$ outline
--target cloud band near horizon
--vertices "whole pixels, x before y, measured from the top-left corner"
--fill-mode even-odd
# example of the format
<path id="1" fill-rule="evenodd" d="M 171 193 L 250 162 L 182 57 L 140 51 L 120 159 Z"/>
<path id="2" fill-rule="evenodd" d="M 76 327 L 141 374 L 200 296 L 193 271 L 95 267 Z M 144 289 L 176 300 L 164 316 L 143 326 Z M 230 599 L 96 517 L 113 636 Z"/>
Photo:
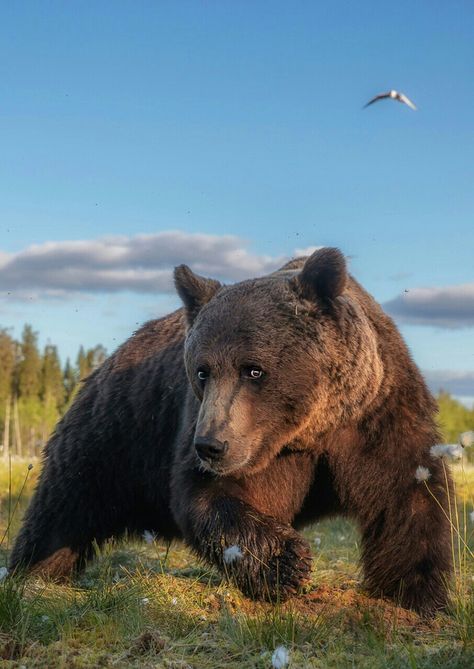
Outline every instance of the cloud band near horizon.
<path id="1" fill-rule="evenodd" d="M 104 237 L 93 240 L 48 242 L 30 246 L 15 254 L 0 253 L 0 290 L 21 297 L 27 291 L 42 293 L 43 297 L 83 293 L 129 291 L 143 293 L 173 293 L 172 271 L 174 266 L 183 263 L 189 264 L 196 272 L 229 281 L 236 281 L 274 271 L 288 258 L 254 254 L 248 250 L 246 243 L 237 236 L 227 235 L 223 236 L 187 233 L 179 231 L 167 231 L 154 234 L 116 237 Z"/>
<path id="2" fill-rule="evenodd" d="M 474 283 L 442 287 L 416 288 L 394 298 L 383 305 L 386 311 L 401 323 L 431 326 L 450 329 L 456 329 L 474 326 Z"/>
<path id="3" fill-rule="evenodd" d="M 234 235 L 214 235 L 173 231 L 163 231 L 155 234 L 107 237 L 76 241 L 52 241 L 30 246 L 14 254 L 0 253 L 0 294 L 8 294 L 17 299 L 76 296 L 81 293 L 114 293 L 125 291 L 140 293 L 173 293 L 172 268 L 182 263 L 189 264 L 195 272 L 229 282 L 266 274 L 275 270 L 291 257 L 262 255 L 252 252 L 245 241 Z M 414 324 L 447 328 L 474 327 L 474 283 L 456 286 L 415 288 L 388 301 L 383 306 L 399 323 Z M 293 256 L 309 254 L 318 246 L 295 250 Z"/>
<path id="4" fill-rule="evenodd" d="M 423 373 L 426 381 L 432 393 L 436 394 L 442 391 L 449 392 L 451 395 L 474 398 L 474 371 L 435 370 L 424 370 Z"/>

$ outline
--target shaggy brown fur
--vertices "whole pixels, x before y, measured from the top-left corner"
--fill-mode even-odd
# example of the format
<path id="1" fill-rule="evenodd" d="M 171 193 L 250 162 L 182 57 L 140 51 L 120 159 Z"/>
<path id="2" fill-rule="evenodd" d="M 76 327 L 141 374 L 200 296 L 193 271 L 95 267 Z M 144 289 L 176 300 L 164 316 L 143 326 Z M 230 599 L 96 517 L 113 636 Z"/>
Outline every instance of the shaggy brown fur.
<path id="1" fill-rule="evenodd" d="M 182 537 L 198 554 L 233 579 L 243 591 L 253 597 L 273 599 L 294 594 L 310 575 L 310 548 L 295 529 L 328 514 L 341 513 L 356 519 L 362 532 L 362 556 L 366 588 L 376 596 L 390 596 L 406 606 L 427 613 L 445 605 L 451 569 L 445 476 L 441 462 L 430 457 L 429 448 L 439 440 L 434 421 L 435 405 L 393 322 L 355 280 L 347 275 L 344 257 L 335 249 L 321 249 L 307 259 L 296 259 L 273 275 L 229 286 L 197 276 L 186 265 L 175 269 L 176 286 L 186 308 L 144 326 L 103 364 L 88 380 L 48 444 L 40 482 L 12 554 L 11 567 L 56 566 L 58 574 L 71 567 L 71 554 L 78 554 L 78 566 L 91 554 L 91 543 L 128 531 L 151 529 L 167 539 Z M 419 465 L 429 468 L 431 476 L 427 484 L 416 481 L 415 472 Z M 227 563 L 225 549 L 237 544 L 243 557 Z M 60 561 L 61 549 L 70 549 Z"/>

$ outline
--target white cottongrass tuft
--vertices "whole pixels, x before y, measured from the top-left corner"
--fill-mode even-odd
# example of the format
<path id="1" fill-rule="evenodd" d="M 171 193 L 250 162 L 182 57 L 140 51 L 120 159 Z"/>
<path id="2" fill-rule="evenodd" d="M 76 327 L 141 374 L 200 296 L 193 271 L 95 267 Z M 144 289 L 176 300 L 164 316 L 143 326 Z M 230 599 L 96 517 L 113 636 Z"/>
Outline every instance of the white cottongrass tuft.
<path id="1" fill-rule="evenodd" d="M 458 444 L 436 444 L 430 448 L 430 453 L 433 458 L 446 458 L 450 460 L 458 460 L 462 459 L 463 451 L 462 447 Z"/>
<path id="2" fill-rule="evenodd" d="M 283 669 L 288 666 L 289 660 L 289 650 L 285 646 L 281 645 L 274 650 L 272 657 L 272 669 Z"/>
<path id="3" fill-rule="evenodd" d="M 415 476 L 416 480 L 420 483 L 421 482 L 428 481 L 431 476 L 430 470 L 426 467 L 422 466 L 418 466 L 415 472 Z"/>
<path id="4" fill-rule="evenodd" d="M 237 560 L 242 559 L 243 555 L 239 546 L 237 545 L 233 545 L 223 550 L 223 559 L 226 564 L 230 564 Z"/>
<path id="5" fill-rule="evenodd" d="M 2 581 L 8 576 L 8 572 L 9 573 L 7 568 L 3 566 L 4 567 L 0 567 L 0 581 Z"/>
<path id="6" fill-rule="evenodd" d="M 474 443 L 474 431 L 468 431 L 462 433 L 459 438 L 460 443 L 462 447 L 469 447 L 473 445 Z"/>
<path id="7" fill-rule="evenodd" d="M 173 597 L 171 601 L 171 604 L 174 606 L 176 606 L 178 602 L 178 601 L 177 597 Z"/>
<path id="8" fill-rule="evenodd" d="M 145 597 L 141 599 L 141 603 L 144 605 L 147 605 L 149 602 L 149 598 L 147 597 Z"/>
<path id="9" fill-rule="evenodd" d="M 144 540 L 147 544 L 152 544 L 155 540 L 155 536 L 151 531 L 147 530 L 145 530 L 142 535 Z"/>

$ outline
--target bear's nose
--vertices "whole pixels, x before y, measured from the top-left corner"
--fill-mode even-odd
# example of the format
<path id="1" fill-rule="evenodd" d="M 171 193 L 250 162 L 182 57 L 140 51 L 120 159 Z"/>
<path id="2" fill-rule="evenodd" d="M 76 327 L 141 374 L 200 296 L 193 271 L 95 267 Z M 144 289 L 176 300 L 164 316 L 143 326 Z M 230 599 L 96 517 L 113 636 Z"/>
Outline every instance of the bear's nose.
<path id="1" fill-rule="evenodd" d="M 199 436 L 195 438 L 194 443 L 198 456 L 203 460 L 213 460 L 222 457 L 228 449 L 228 441 L 223 442 L 209 436 Z"/>

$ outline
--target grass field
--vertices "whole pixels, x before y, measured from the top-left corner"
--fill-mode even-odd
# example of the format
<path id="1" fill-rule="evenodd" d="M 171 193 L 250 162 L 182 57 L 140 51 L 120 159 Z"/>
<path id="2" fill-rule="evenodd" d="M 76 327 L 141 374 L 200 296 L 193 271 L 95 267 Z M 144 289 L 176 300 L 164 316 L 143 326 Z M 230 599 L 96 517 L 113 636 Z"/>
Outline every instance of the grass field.
<path id="1" fill-rule="evenodd" d="M 406 667 L 411 668 L 474 668 L 474 520 L 473 515 L 474 467 L 454 467 L 458 500 L 457 513 L 453 510 L 453 549 L 458 567 L 450 611 L 429 622 L 393 605 L 366 597 L 361 589 L 358 565 L 358 535 L 355 526 L 342 519 L 321 522 L 305 532 L 314 552 L 313 586 L 310 591 L 281 606 L 252 603 L 221 579 L 217 573 L 200 564 L 182 545 L 125 541 L 105 546 L 95 560 L 75 582 L 63 587 L 37 579 L 6 578 L 0 584 L 0 667 L 62 667 L 69 669 L 92 667 L 153 667 L 209 669 L 214 668 L 271 668 L 273 652 L 281 645 L 289 651 L 289 667 L 342 668 Z M 1 564 L 5 564 L 6 555 L 37 477 L 38 463 L 28 472 L 28 461 L 0 464 L 0 490 Z"/>

